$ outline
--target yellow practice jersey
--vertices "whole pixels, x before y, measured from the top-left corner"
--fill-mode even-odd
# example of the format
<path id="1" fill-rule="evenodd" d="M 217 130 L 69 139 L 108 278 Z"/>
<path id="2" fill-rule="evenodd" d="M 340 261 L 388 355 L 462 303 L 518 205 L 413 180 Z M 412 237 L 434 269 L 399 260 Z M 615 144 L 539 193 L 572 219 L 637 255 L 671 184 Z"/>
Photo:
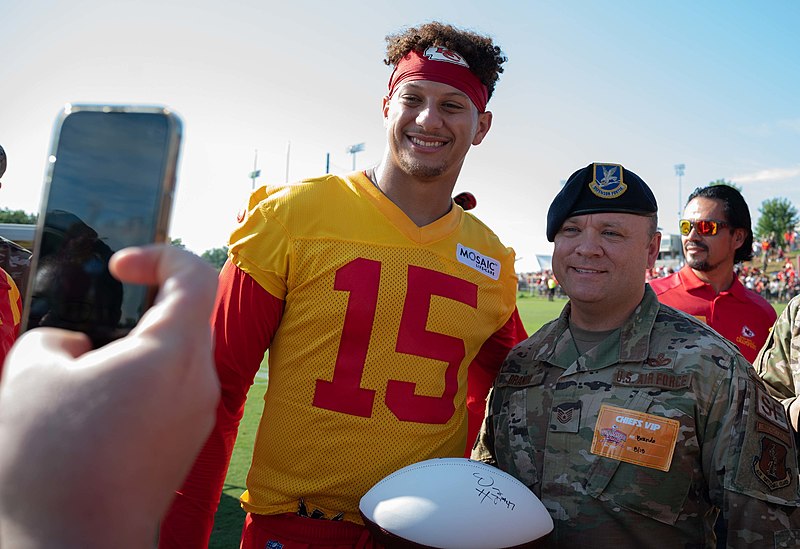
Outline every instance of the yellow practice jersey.
<path id="1" fill-rule="evenodd" d="M 408 464 L 433 457 L 462 456 L 466 441 L 466 369 L 483 344 L 505 325 L 515 308 L 516 279 L 513 254 L 481 221 L 454 205 L 450 212 L 430 225 L 418 227 L 361 173 L 344 177 L 328 176 L 291 185 L 261 188 L 253 193 L 247 213 L 231 237 L 230 260 L 274 296 L 285 302 L 282 318 L 269 350 L 269 383 L 243 502 L 246 511 L 268 514 L 296 511 L 301 498 L 309 509 L 359 522 L 358 502 L 362 494 L 384 476 Z"/>

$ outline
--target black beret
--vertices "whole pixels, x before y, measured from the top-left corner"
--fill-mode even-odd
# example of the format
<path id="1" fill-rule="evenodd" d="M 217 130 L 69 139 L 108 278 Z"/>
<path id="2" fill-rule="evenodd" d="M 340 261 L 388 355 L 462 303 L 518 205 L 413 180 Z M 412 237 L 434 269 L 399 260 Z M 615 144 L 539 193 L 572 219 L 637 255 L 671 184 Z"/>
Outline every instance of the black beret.
<path id="1" fill-rule="evenodd" d="M 594 163 L 574 172 L 552 202 L 548 211 L 546 234 L 549 242 L 553 242 L 555 235 L 568 217 L 593 213 L 610 212 L 630 213 L 640 215 L 649 215 L 657 212 L 657 202 L 651 190 L 639 176 L 617 164 Z"/>

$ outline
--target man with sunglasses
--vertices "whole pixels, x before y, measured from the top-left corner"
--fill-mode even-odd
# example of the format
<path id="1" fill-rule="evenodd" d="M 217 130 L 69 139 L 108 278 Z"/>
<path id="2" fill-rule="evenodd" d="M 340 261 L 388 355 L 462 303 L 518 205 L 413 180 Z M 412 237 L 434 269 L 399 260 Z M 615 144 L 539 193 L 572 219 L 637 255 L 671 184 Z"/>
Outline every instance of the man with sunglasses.
<path id="1" fill-rule="evenodd" d="M 776 318 L 776 312 L 768 302 L 756 293 L 744 287 L 733 270 L 734 264 L 751 260 L 753 239 L 749 209 L 742 195 L 733 187 L 726 185 L 713 185 L 696 189 L 689 197 L 680 226 L 686 264 L 680 271 L 667 277 L 651 280 L 650 284 L 661 302 L 697 317 L 737 346 L 748 361 L 752 363 L 763 345 Z"/>
<path id="2" fill-rule="evenodd" d="M 553 243 L 552 269 L 569 299 L 560 316 L 511 350 L 494 383 L 482 428 L 471 457 L 492 464 L 518 478 L 538 496 L 553 518 L 554 531 L 535 543 L 542 548 L 665 548 L 754 547 L 763 548 L 794 547 L 800 527 L 796 446 L 782 405 L 768 396 L 766 387 L 733 345 L 701 322 L 659 302 L 645 282 L 643 273 L 654 264 L 660 245 L 656 199 L 648 185 L 634 173 L 619 165 L 594 163 L 575 172 L 552 202 L 547 217 L 547 239 Z M 719 518 L 716 540 L 711 526 Z"/>

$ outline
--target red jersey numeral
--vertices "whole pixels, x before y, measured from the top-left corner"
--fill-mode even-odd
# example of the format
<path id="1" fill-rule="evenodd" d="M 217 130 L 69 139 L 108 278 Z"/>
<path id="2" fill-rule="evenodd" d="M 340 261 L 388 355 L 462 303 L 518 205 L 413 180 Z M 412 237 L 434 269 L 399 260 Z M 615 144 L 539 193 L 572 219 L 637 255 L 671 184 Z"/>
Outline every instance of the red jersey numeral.
<path id="1" fill-rule="evenodd" d="M 361 388 L 360 385 L 372 330 L 377 302 L 380 278 L 380 262 L 360 258 L 354 260 L 337 270 L 333 289 L 350 292 L 343 328 L 332 381 L 317 380 L 313 402 L 314 406 L 344 413 L 365 417 L 371 416 L 375 391 Z"/>
<path id="2" fill-rule="evenodd" d="M 455 396 L 458 390 L 458 369 L 466 354 L 463 339 L 426 330 L 432 296 L 441 296 L 477 308 L 477 285 L 455 277 L 420 267 L 410 266 L 408 271 L 407 290 L 396 345 L 397 352 L 445 362 L 444 389 L 441 396 L 425 396 L 415 394 L 416 384 L 408 381 L 391 380 L 387 382 L 386 405 L 399 420 L 423 423 L 442 424 L 450 420 L 455 411 Z M 334 288 L 350 294 L 332 381 L 317 380 L 313 406 L 368 418 L 372 414 L 375 391 L 360 387 L 373 326 L 380 282 L 380 262 L 359 258 L 337 270 Z"/>

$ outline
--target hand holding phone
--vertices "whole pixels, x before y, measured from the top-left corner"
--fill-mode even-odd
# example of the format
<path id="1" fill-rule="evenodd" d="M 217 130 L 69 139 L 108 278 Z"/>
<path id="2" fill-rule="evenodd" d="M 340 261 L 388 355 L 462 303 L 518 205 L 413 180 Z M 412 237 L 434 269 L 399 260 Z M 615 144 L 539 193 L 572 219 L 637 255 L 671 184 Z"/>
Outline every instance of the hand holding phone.
<path id="1" fill-rule="evenodd" d="M 40 212 L 27 295 L 23 309 L 24 318 L 22 331 L 39 326 L 59 327 L 86 333 L 97 347 L 123 336 L 133 328 L 152 302 L 155 289 L 119 282 L 109 271 L 108 262 L 113 253 L 126 247 L 165 241 L 175 181 L 182 126 L 180 119 L 166 108 L 158 107 L 67 105 L 56 122 Z"/>

